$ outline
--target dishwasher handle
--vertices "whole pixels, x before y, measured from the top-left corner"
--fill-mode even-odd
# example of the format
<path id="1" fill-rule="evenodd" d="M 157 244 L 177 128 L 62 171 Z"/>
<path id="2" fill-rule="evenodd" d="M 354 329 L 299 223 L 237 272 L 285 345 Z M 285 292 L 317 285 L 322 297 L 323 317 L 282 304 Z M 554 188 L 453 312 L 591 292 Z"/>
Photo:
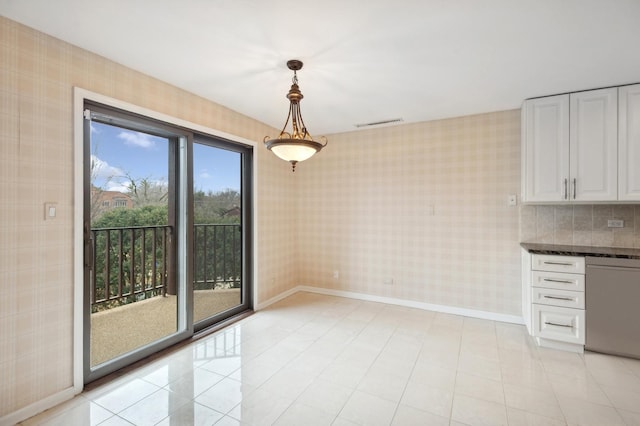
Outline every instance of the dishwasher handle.
<path id="1" fill-rule="evenodd" d="M 588 268 L 600 269 L 604 270 L 623 271 L 627 271 L 632 270 L 637 268 L 618 266 L 613 266 L 593 265 L 589 265 Z"/>
<path id="2" fill-rule="evenodd" d="M 631 269 L 640 269 L 640 259 L 619 258 L 599 257 L 586 257 L 586 267 L 608 268 Z"/>

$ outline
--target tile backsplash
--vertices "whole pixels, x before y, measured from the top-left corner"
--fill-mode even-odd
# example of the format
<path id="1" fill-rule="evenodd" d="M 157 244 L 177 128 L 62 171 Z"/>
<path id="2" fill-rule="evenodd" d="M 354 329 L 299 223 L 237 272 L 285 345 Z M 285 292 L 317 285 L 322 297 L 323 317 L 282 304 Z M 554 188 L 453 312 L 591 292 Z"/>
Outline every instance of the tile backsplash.
<path id="1" fill-rule="evenodd" d="M 640 205 L 541 205 L 535 206 L 527 205 L 521 207 L 521 241 L 542 243 L 593 246 L 606 246 L 632 248 L 640 248 Z M 611 228 L 607 226 L 610 219 L 623 220 L 624 224 L 623 228 Z"/>

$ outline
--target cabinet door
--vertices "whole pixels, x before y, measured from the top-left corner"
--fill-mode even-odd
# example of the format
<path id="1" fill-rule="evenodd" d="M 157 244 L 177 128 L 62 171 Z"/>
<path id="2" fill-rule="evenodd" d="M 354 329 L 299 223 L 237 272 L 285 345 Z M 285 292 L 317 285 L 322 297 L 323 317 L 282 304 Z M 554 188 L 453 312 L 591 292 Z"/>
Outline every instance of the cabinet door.
<path id="1" fill-rule="evenodd" d="M 619 156 L 618 165 L 618 180 L 619 184 L 618 195 L 619 200 L 624 201 L 640 201 L 640 84 L 619 88 L 619 120 L 618 149 Z"/>
<path id="2" fill-rule="evenodd" d="M 610 88 L 574 93 L 570 95 L 570 199 L 578 201 L 617 201 L 617 163 L 618 159 L 617 146 L 617 88 Z"/>
<path id="3" fill-rule="evenodd" d="M 569 94 L 528 100 L 524 102 L 523 115 L 523 145 L 522 149 L 523 161 L 523 184 L 522 193 L 524 202 L 558 202 L 568 200 L 569 156 Z"/>

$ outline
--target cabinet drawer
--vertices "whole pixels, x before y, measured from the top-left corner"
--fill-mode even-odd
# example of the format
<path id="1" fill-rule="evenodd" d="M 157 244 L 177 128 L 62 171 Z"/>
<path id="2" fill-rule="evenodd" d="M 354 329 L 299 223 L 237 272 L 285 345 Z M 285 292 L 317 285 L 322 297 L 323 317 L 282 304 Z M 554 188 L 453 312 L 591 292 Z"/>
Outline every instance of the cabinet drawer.
<path id="1" fill-rule="evenodd" d="M 584 292 L 562 290 L 543 288 L 532 288 L 532 303 L 539 304 L 566 307 L 577 309 L 584 309 L 585 307 Z"/>
<path id="2" fill-rule="evenodd" d="M 585 310 L 534 304 L 532 307 L 533 311 L 533 334 L 537 337 L 578 344 L 584 345 L 585 341 L 585 331 L 584 327 L 585 321 Z"/>
<path id="3" fill-rule="evenodd" d="M 585 274 L 585 261 L 584 257 L 565 256 L 557 255 L 546 255 L 534 254 L 532 257 L 532 269 L 540 271 L 561 272 L 568 273 L 581 274 Z"/>
<path id="4" fill-rule="evenodd" d="M 532 271 L 532 287 L 538 287 L 585 292 L 585 275 L 581 274 L 575 274 L 541 271 Z"/>

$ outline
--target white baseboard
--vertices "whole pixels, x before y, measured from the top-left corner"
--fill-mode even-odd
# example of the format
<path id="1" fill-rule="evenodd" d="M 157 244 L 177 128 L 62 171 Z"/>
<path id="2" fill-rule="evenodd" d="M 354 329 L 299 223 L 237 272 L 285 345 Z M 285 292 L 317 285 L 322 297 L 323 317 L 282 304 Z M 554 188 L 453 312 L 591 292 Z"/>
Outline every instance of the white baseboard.
<path id="1" fill-rule="evenodd" d="M 388 304 L 420 309 L 469 317 L 523 325 L 525 324 L 523 318 L 518 316 L 451 306 L 434 304 L 374 295 L 345 291 L 300 285 L 268 300 L 259 304 L 255 308 L 256 311 L 262 309 L 300 291 L 322 294 Z"/>
<path id="2" fill-rule="evenodd" d="M 257 302 L 254 306 L 254 311 L 258 311 L 263 309 L 281 300 L 294 294 L 299 291 L 300 291 L 298 287 L 295 287 L 267 300 L 263 302 Z"/>
<path id="3" fill-rule="evenodd" d="M 25 420 L 71 399 L 77 394 L 75 387 L 71 387 L 47 397 L 0 418 L 0 426 L 11 426 Z"/>

